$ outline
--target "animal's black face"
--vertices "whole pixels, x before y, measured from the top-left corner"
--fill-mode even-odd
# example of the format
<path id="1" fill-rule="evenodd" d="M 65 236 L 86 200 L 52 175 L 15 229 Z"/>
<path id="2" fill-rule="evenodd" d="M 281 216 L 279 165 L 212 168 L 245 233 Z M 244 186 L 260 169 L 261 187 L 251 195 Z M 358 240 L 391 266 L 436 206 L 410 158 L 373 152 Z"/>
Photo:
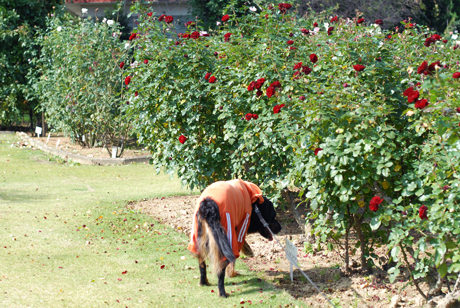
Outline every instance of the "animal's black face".
<path id="1" fill-rule="evenodd" d="M 274 234 L 278 234 L 282 228 L 278 221 L 276 221 L 276 212 L 274 208 L 273 203 L 264 196 L 264 201 L 262 204 L 258 204 L 257 202 L 253 204 L 253 208 L 251 216 L 251 222 L 248 229 L 248 233 L 254 233 L 258 232 L 265 238 L 271 241 L 273 239 L 272 235 L 268 229 L 264 227 L 255 211 L 254 205 L 257 205 L 262 216 L 267 223 L 268 223 L 269 227 Z"/>

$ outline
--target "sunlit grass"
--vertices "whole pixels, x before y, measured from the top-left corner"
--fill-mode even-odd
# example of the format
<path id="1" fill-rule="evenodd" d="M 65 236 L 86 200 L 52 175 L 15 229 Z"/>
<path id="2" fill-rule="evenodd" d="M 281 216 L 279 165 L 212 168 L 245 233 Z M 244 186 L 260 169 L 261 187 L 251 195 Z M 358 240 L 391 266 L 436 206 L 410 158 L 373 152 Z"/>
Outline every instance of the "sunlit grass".
<path id="1" fill-rule="evenodd" d="M 219 300 L 216 275 L 209 275 L 212 287 L 198 287 L 197 261 L 191 257 L 186 249 L 188 237 L 154 221 L 147 215 L 125 209 L 127 201 L 191 193 L 181 188 L 178 179 L 170 180 L 169 175 L 157 175 L 151 166 L 144 164 L 121 166 L 91 166 L 60 164 L 41 152 L 9 146 L 14 140 L 12 135 L 0 135 L 0 216 L 2 224 L 0 231 L 0 291 L 3 307 L 235 307 L 248 306 L 250 300 L 251 304 L 263 307 L 276 306 L 292 303 L 303 306 L 287 294 L 274 289 L 246 268 L 242 262 L 237 263 L 242 276 L 226 280 L 226 288 L 231 297 Z"/>

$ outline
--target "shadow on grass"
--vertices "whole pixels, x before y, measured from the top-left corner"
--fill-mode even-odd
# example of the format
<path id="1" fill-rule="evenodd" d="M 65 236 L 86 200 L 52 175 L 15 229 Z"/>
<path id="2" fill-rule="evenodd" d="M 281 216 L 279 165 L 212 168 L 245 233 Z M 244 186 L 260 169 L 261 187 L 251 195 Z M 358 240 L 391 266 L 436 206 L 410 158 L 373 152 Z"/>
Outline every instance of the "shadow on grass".
<path id="1" fill-rule="evenodd" d="M 0 202 L 6 203 L 5 205 L 17 203 L 33 203 L 42 202 L 50 197 L 49 196 L 39 192 L 40 191 L 28 192 L 21 190 L 14 190 L 10 189 L 6 190 L 0 189 Z"/>

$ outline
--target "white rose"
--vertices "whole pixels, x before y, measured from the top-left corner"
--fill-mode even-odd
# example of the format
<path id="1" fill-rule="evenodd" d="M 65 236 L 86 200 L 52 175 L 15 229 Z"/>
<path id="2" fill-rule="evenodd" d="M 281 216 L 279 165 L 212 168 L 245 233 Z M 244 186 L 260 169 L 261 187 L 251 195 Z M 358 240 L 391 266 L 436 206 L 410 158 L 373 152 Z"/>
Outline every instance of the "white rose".
<path id="1" fill-rule="evenodd" d="M 251 7 L 248 9 L 254 12 L 258 10 L 254 7 Z"/>
<path id="2" fill-rule="evenodd" d="M 107 26 L 108 25 L 110 26 L 114 24 L 114 21 L 112 20 L 108 20 L 107 22 Z"/>
<path id="3" fill-rule="evenodd" d="M 82 14 L 86 14 L 88 11 L 88 9 L 84 8 L 81 9 Z"/>
<path id="4" fill-rule="evenodd" d="M 59 33 L 62 29 L 62 27 L 60 26 L 59 27 L 58 25 L 57 30 Z"/>
<path id="5" fill-rule="evenodd" d="M 104 23 L 106 23 L 107 19 L 105 18 L 101 21 Z"/>

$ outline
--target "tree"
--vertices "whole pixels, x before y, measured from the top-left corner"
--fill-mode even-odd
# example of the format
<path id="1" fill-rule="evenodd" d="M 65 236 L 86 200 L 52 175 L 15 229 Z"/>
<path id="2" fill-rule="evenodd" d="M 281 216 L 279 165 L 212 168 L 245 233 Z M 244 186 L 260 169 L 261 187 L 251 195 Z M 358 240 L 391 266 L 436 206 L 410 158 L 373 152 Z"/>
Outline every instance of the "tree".
<path id="1" fill-rule="evenodd" d="M 37 103 L 34 99 L 29 99 L 27 87 L 27 74 L 31 65 L 34 63 L 33 59 L 39 56 L 39 47 L 34 44 L 34 37 L 38 30 L 45 28 L 45 17 L 54 12 L 63 2 L 63 0 L 49 0 L 45 1 L 33 0 L 0 0 L 0 115 L 0 121 L 4 125 L 9 126 L 13 122 L 18 119 L 21 113 L 28 112 L 33 123 L 33 111 Z"/>
<path id="2" fill-rule="evenodd" d="M 444 32 L 450 25 L 451 27 L 460 24 L 456 21 L 460 15 L 460 0 L 421 0 L 421 8 L 426 18 L 425 22 L 429 27 L 434 29 L 439 32 Z"/>

